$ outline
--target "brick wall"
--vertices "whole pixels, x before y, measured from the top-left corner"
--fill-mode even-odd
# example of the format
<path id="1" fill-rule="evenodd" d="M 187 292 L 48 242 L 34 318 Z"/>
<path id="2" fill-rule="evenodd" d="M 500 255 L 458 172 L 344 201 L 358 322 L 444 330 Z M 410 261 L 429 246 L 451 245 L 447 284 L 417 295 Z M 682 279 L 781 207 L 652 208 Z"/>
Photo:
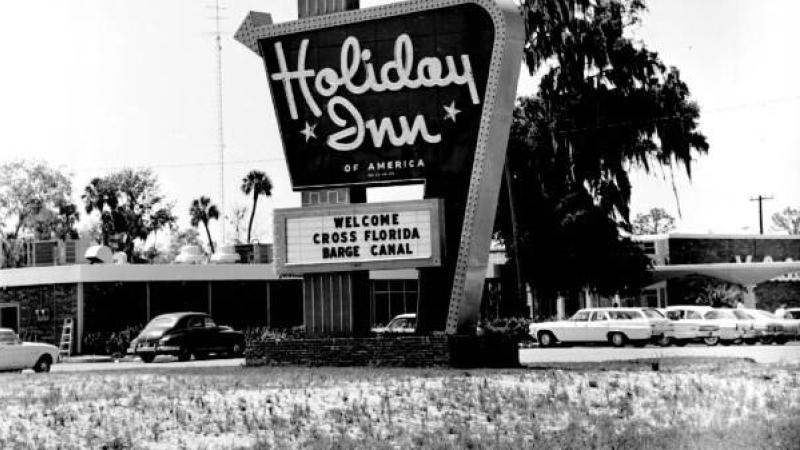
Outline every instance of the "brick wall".
<path id="1" fill-rule="evenodd" d="M 790 257 L 796 260 L 800 259 L 800 239 L 782 239 L 778 238 L 770 239 L 741 238 L 733 239 L 702 239 L 670 238 L 669 243 L 669 264 L 692 264 L 715 263 L 727 263 L 736 262 L 736 256 L 740 257 L 742 261 L 746 260 L 747 256 L 751 254 L 753 262 L 762 262 L 765 256 L 770 256 L 775 261 L 782 261 Z"/>
<path id="2" fill-rule="evenodd" d="M 339 366 L 388 366 L 411 367 L 449 366 L 468 367 L 481 366 L 506 367 L 519 365 L 517 342 L 468 336 L 431 335 L 433 336 L 388 336 L 353 338 L 314 338 L 248 342 L 245 353 L 247 366 L 272 365 Z"/>
<path id="3" fill-rule="evenodd" d="M 77 318 L 77 284 L 59 284 L 57 285 L 45 285 L 8 288 L 0 291 L 0 303 L 16 303 L 20 305 L 20 316 L 19 331 L 24 340 L 52 343 L 54 346 L 59 344 L 64 319 L 68 317 Z M 44 309 L 48 311 L 48 319 L 42 321 L 38 320 L 35 313 L 36 309 Z M 75 331 L 75 326 L 73 326 L 73 334 Z"/>

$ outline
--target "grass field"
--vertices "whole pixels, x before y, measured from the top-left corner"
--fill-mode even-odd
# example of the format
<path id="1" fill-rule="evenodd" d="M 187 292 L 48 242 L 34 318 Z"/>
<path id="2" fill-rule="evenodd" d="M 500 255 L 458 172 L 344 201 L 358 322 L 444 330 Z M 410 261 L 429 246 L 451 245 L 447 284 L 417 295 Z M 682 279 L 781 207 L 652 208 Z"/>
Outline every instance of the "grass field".
<path id="1" fill-rule="evenodd" d="M 686 448 L 709 449 L 797 448 L 800 443 L 800 375 L 797 366 L 763 366 L 745 362 L 663 361 L 657 372 L 647 363 L 508 370 L 276 368 L 174 369 L 131 373 L 107 372 L 0 375 L 0 448 L 377 448 L 617 448 Z"/>

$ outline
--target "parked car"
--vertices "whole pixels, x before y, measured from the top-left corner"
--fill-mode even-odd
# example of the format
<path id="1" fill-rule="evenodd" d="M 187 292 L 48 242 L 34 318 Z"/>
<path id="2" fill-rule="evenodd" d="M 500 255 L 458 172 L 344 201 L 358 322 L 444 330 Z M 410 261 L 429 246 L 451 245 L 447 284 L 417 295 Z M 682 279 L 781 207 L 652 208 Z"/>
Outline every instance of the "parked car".
<path id="1" fill-rule="evenodd" d="M 689 305 L 674 305 L 666 307 L 664 311 L 666 316 L 673 324 L 673 343 L 678 346 L 683 346 L 691 342 L 703 342 L 709 345 L 716 345 L 719 341 L 720 334 L 721 330 L 718 324 L 708 322 L 702 316 L 713 309 L 707 306 Z"/>
<path id="2" fill-rule="evenodd" d="M 176 355 L 180 361 L 188 361 L 193 354 L 196 359 L 204 359 L 211 353 L 237 357 L 243 355 L 244 343 L 244 334 L 226 326 L 218 326 L 206 313 L 188 312 L 178 312 L 158 316 L 152 319 L 131 343 L 128 353 L 139 356 L 146 363 L 150 363 L 159 355 Z"/>
<path id="3" fill-rule="evenodd" d="M 403 334 L 414 333 L 416 329 L 416 313 L 408 313 L 406 314 L 401 314 L 396 316 L 385 326 L 372 328 L 372 333 L 383 334 L 389 334 L 396 333 Z"/>
<path id="4" fill-rule="evenodd" d="M 669 346 L 675 338 L 674 331 L 674 324 L 662 313 L 654 308 L 641 308 L 640 310 L 645 319 L 649 321 L 651 325 L 651 342 L 661 346 Z"/>
<path id="5" fill-rule="evenodd" d="M 788 326 L 789 330 L 794 330 L 794 337 L 791 339 L 800 339 L 800 308 L 787 308 L 779 319 L 784 319 L 784 326 Z"/>
<path id="6" fill-rule="evenodd" d="M 12 329 L 5 328 L 0 328 L 0 371 L 21 371 L 25 369 L 32 369 L 36 372 L 49 372 L 52 365 L 58 358 L 58 348 L 52 345 L 44 343 L 23 342 Z"/>
<path id="7" fill-rule="evenodd" d="M 754 342 L 757 334 L 751 319 L 739 310 L 727 308 L 715 308 L 704 314 L 704 318 L 709 322 L 718 325 L 720 329 L 720 333 L 717 342 L 706 340 L 707 345 L 715 345 L 719 343 L 723 345 L 740 344 L 744 342 Z"/>
<path id="8" fill-rule="evenodd" d="M 791 319 L 800 320 L 800 308 L 786 308 L 784 314 L 783 313 L 783 318 L 787 319 Z"/>
<path id="9" fill-rule="evenodd" d="M 746 309 L 742 311 L 754 319 L 754 327 L 759 333 L 759 340 L 764 344 L 770 344 L 774 342 L 779 345 L 782 345 L 794 338 L 797 332 L 796 324 L 791 321 L 777 317 L 773 314 L 766 311 L 755 309 Z"/>
<path id="10" fill-rule="evenodd" d="M 652 338 L 652 328 L 650 323 L 640 310 L 633 308 L 588 308 L 577 311 L 569 320 L 554 321 L 529 324 L 529 334 L 543 347 L 550 347 L 557 343 L 610 343 L 617 347 L 622 347 L 629 343 L 639 346 L 646 345 Z"/>

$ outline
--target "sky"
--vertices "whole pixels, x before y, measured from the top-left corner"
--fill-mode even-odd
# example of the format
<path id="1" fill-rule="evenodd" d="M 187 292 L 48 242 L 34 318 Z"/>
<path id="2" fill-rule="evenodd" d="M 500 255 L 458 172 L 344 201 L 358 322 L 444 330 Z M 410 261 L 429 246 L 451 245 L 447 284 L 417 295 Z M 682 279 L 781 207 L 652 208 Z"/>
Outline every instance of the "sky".
<path id="1" fill-rule="evenodd" d="M 190 200 L 204 194 L 219 202 L 216 56 L 214 36 L 213 3 L 194 0 L 16 0 L 3 2 L 0 33 L 0 162 L 21 158 L 44 160 L 72 175 L 75 202 L 89 179 L 126 167 L 154 169 L 164 194 L 175 203 L 181 226 L 187 226 Z M 682 171 L 675 171 L 676 197 L 669 172 L 633 173 L 632 213 L 636 214 L 660 206 L 679 218 L 677 231 L 693 233 L 758 233 L 758 206 L 749 199 L 760 194 L 775 197 L 764 203 L 765 231 L 770 232 L 769 215 L 788 206 L 800 207 L 800 82 L 800 58 L 796 58 L 796 17 L 800 16 L 800 3 L 781 0 L 749 1 L 727 0 L 650 0 L 643 24 L 633 33 L 666 62 L 679 68 L 701 110 L 700 130 L 709 138 L 710 152 L 696 160 L 690 181 Z M 270 12 L 276 22 L 296 19 L 296 0 L 229 0 L 224 3 L 222 30 L 224 142 L 224 187 L 226 212 L 252 201 L 238 190 L 243 176 L 253 168 L 267 172 L 275 187 L 271 198 L 259 202 L 254 234 L 264 241 L 271 240 L 271 209 L 299 206 L 299 194 L 292 192 L 262 63 L 258 57 L 231 37 L 249 10 Z M 419 196 L 419 188 L 398 192 L 370 192 L 370 201 Z M 530 96 L 536 92 L 536 81 L 523 70 L 517 94 Z M 392 1 L 362 0 L 362 8 Z"/>

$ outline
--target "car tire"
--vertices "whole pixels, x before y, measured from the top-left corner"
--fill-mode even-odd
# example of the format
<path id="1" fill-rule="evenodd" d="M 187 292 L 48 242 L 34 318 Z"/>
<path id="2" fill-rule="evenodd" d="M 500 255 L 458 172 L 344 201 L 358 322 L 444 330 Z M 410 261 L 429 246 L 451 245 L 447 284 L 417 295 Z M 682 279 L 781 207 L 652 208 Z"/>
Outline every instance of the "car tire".
<path id="1" fill-rule="evenodd" d="M 617 347 L 624 347 L 627 343 L 627 338 L 624 333 L 619 332 L 615 332 L 608 335 L 608 339 L 612 346 Z"/>
<path id="2" fill-rule="evenodd" d="M 707 337 L 703 338 L 703 342 L 708 346 L 715 346 L 719 344 L 721 339 L 717 336 L 710 336 L 712 337 Z"/>
<path id="3" fill-rule="evenodd" d="M 760 339 L 760 342 L 764 345 L 771 345 L 774 341 L 774 336 L 765 336 Z"/>
<path id="4" fill-rule="evenodd" d="M 784 345 L 787 343 L 788 339 L 784 337 L 779 337 L 781 338 L 775 338 L 774 342 L 775 342 L 776 345 Z"/>
<path id="5" fill-rule="evenodd" d="M 155 359 L 156 355 L 152 354 L 143 354 L 138 356 L 140 357 L 140 358 L 143 363 L 152 363 Z"/>
<path id="6" fill-rule="evenodd" d="M 234 358 L 237 358 L 242 356 L 244 352 L 243 346 L 237 343 L 232 346 L 230 352 L 229 350 L 229 355 Z"/>
<path id="7" fill-rule="evenodd" d="M 719 343 L 723 346 L 729 346 L 737 342 L 735 341 L 737 340 L 728 340 L 720 339 Z M 738 342 L 741 343 L 741 342 L 742 341 Z"/>
<path id="8" fill-rule="evenodd" d="M 668 336 L 664 335 L 662 335 L 657 339 L 655 343 L 659 346 L 663 347 L 667 347 L 671 345 L 672 343 L 672 338 Z"/>
<path id="9" fill-rule="evenodd" d="M 548 347 L 552 347 L 555 343 L 555 336 L 551 332 L 547 331 L 543 331 L 538 334 L 538 338 L 539 346 L 547 348 Z"/>
<path id="10" fill-rule="evenodd" d="M 179 350 L 178 355 L 177 353 L 178 360 L 182 362 L 191 360 L 192 352 L 186 347 L 181 346 Z"/>
<path id="11" fill-rule="evenodd" d="M 743 342 L 748 345 L 754 345 L 759 341 L 756 339 L 744 339 Z"/>
<path id="12" fill-rule="evenodd" d="M 33 368 L 34 372 L 39 373 L 43 373 L 50 372 L 51 367 L 52 363 L 52 359 L 49 355 L 45 355 L 40 356 L 40 357 L 35 364 Z"/>

